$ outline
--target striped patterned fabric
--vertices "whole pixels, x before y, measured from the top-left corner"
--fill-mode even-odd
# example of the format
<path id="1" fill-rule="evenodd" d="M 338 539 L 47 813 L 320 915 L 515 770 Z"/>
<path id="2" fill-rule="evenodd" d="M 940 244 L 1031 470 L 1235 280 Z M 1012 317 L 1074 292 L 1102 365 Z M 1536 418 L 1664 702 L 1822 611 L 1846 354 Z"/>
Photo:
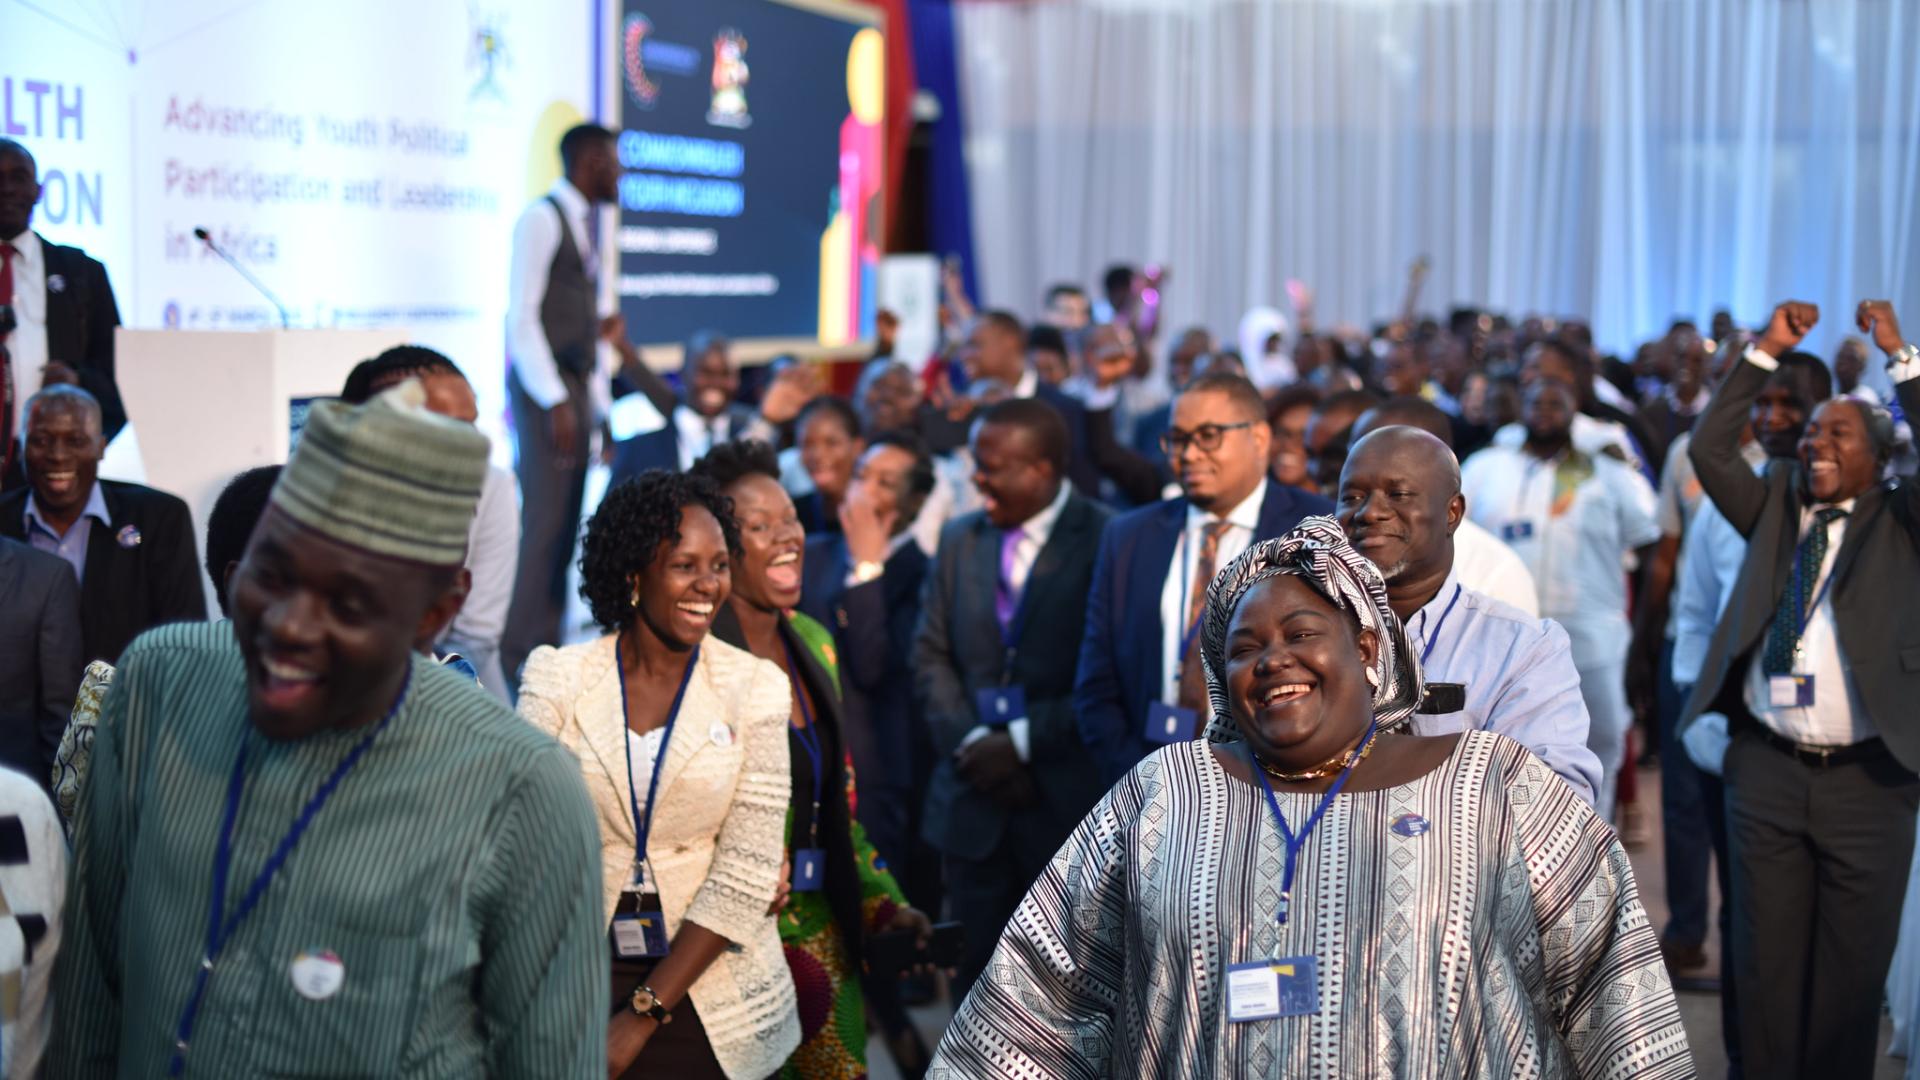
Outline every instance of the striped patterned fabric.
<path id="1" fill-rule="evenodd" d="M 1614 835 L 1545 764 L 1502 736 L 1477 732 L 1464 734 L 1446 764 L 1416 781 L 1380 791 L 1340 794 L 1301 852 L 1293 915 L 1285 928 L 1275 922 L 1283 849 L 1258 788 L 1227 776 L 1205 740 L 1168 746 L 1143 762 L 1094 809 L 1031 889 L 938 1050 L 932 1077 L 1276 1077 L 1280 1076 L 1680 1078 L 1695 1071 L 1675 1002 L 1625 854 Z M 1236 1023 L 1226 1021 L 1224 979 L 1228 964 L 1303 955 L 1316 958 L 1319 1010 L 1310 1015 Z M 1290 820 L 1304 819 L 1320 795 L 1289 792 L 1278 795 Z"/>
<path id="2" fill-rule="evenodd" d="M 187 1076 L 604 1077 L 607 958 L 599 893 L 599 834 L 573 757 L 460 676 L 415 657 L 407 700 L 322 810 L 214 966 L 187 1059 Z M 203 954 L 216 848 L 231 770 L 243 740 L 249 756 L 226 901 L 231 912 L 307 800 L 362 733 L 349 730 L 276 745 L 253 732 L 246 718 L 246 677 L 230 624 L 173 625 L 142 636 L 124 655 L 101 716 L 75 827 L 75 869 L 57 971 L 51 1072 L 62 1077 L 162 1076 L 173 1049 L 175 1026 Z M 338 991 L 314 1001 L 296 990 L 289 973 L 296 956 L 332 952 L 345 969 Z"/>

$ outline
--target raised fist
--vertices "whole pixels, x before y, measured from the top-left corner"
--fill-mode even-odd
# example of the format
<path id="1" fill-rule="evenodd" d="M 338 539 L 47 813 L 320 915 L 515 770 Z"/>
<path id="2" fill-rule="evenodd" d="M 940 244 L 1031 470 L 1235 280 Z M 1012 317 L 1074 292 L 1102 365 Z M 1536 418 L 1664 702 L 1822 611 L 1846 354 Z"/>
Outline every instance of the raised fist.
<path id="1" fill-rule="evenodd" d="M 1776 307 L 1757 347 L 1772 356 L 1777 357 L 1798 346 L 1820 319 L 1817 305 L 1796 301 L 1786 301 Z"/>
<path id="2" fill-rule="evenodd" d="M 1888 300 L 1862 300 L 1857 308 L 1856 321 L 1860 331 L 1871 335 L 1877 347 L 1890 356 L 1905 345 L 1893 307 Z"/>

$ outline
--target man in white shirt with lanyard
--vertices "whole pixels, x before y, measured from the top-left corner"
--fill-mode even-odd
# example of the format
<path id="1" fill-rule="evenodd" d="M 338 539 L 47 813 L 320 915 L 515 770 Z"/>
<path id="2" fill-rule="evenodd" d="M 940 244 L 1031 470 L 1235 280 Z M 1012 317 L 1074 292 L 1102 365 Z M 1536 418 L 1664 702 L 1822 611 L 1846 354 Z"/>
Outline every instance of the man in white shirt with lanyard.
<path id="1" fill-rule="evenodd" d="M 1604 772 L 1589 744 L 1589 718 L 1566 632 L 1555 622 L 1534 617 L 1476 589 L 1465 581 L 1456 556 L 1457 529 L 1465 522 L 1466 504 L 1460 493 L 1460 471 L 1450 449 L 1432 433 L 1413 426 L 1391 425 L 1371 431 L 1353 445 L 1335 494 L 1339 521 L 1359 552 L 1383 570 L 1389 602 L 1418 654 L 1428 690 L 1413 719 L 1413 731 L 1424 736 L 1483 729 L 1508 736 L 1538 755 L 1590 804 Z"/>
<path id="2" fill-rule="evenodd" d="M 1590 720 L 1588 744 L 1605 770 L 1595 794 L 1595 809 L 1604 820 L 1611 820 L 1617 775 L 1624 759 L 1630 715 L 1624 680 L 1629 636 L 1626 559 L 1635 555 L 1643 564 L 1660 534 L 1654 518 L 1654 491 L 1637 472 L 1606 454 L 1585 454 L 1573 445 L 1571 430 L 1578 400 L 1572 386 L 1543 374 L 1527 389 L 1523 415 L 1527 441 L 1519 448 L 1492 446 L 1471 457 L 1464 466 L 1462 485 L 1470 517 L 1499 536 L 1529 565 L 1540 593 L 1540 614 L 1559 622 L 1568 634 Z"/>
<path id="3" fill-rule="evenodd" d="M 1774 461 L 1757 477 L 1735 453 L 1739 426 L 1783 354 L 1797 345 L 1820 318 L 1814 305 L 1788 301 L 1776 309 L 1762 338 L 1726 380 L 1698 424 L 1690 453 L 1706 494 L 1748 542 L 1746 557 L 1682 718 L 1682 734 L 1706 711 L 1726 714 L 1732 738 L 1723 762 L 1733 909 L 1730 949 L 1740 1006 L 1743 1068 L 1749 1077 L 1860 1076 L 1873 1072 L 1883 988 L 1896 939 L 1920 806 L 1920 726 L 1913 722 L 1920 691 L 1920 539 L 1914 487 L 1880 480 L 1894 442 L 1891 416 L 1867 402 L 1839 397 L 1823 403 L 1807 422 L 1796 461 Z M 1920 410 L 1920 349 L 1903 341 L 1890 304 L 1866 300 L 1855 321 L 1888 356 L 1888 370 L 1905 411 Z"/>

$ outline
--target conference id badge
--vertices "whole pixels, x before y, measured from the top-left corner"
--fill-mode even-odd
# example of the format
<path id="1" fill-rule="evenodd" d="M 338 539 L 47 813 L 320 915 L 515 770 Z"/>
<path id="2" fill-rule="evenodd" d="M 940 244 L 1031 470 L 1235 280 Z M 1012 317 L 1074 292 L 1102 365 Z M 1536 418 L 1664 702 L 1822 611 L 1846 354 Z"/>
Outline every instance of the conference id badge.
<path id="1" fill-rule="evenodd" d="M 795 849 L 793 856 L 791 886 L 792 890 L 798 892 L 820 891 L 824 884 L 824 850 L 817 848 Z"/>
<path id="2" fill-rule="evenodd" d="M 981 723 L 991 727 L 1002 727 L 1014 721 L 1028 718 L 1023 688 L 1019 686 L 1004 686 L 984 689 L 977 692 L 977 706 Z"/>
<path id="3" fill-rule="evenodd" d="M 1786 674 L 1769 676 L 1769 690 L 1770 706 L 1776 708 L 1803 708 L 1812 707 L 1815 701 L 1814 676 L 1810 674 Z"/>
<path id="4" fill-rule="evenodd" d="M 1194 740 L 1199 716 L 1195 710 L 1169 705 L 1163 702 L 1152 702 L 1149 706 L 1144 735 L 1147 740 L 1154 743 L 1166 744 Z"/>
<path id="5" fill-rule="evenodd" d="M 1233 1023 L 1312 1014 L 1318 1012 L 1317 961 L 1312 954 L 1231 965 L 1227 973 L 1227 1019 Z"/>
<path id="6" fill-rule="evenodd" d="M 665 956 L 669 950 L 664 913 L 660 910 L 658 894 L 637 894 L 624 891 L 619 898 L 610 929 L 614 958 L 624 960 L 652 959 Z"/>
<path id="7" fill-rule="evenodd" d="M 1501 539 L 1509 543 L 1532 539 L 1534 531 L 1533 522 L 1523 520 L 1509 522 L 1502 525 L 1501 530 Z"/>

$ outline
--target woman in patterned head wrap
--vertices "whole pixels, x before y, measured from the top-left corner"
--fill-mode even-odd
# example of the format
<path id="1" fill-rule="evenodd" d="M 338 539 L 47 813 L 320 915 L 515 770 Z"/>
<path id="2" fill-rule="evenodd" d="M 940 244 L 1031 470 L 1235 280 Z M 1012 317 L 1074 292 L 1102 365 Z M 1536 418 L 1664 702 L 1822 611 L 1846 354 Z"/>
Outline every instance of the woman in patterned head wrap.
<path id="1" fill-rule="evenodd" d="M 1618 839 L 1552 771 L 1516 743 L 1485 731 L 1426 738 L 1403 733 L 1422 693 L 1419 667 L 1372 564 L 1353 551 L 1332 518 L 1309 518 L 1285 537 L 1256 544 L 1213 581 L 1201 637 L 1213 715 L 1205 739 L 1165 747 L 1142 762 L 1089 814 L 1027 895 L 936 1054 L 934 1077 L 1258 1076 L 1692 1077 L 1694 1068 L 1658 948 Z"/>

